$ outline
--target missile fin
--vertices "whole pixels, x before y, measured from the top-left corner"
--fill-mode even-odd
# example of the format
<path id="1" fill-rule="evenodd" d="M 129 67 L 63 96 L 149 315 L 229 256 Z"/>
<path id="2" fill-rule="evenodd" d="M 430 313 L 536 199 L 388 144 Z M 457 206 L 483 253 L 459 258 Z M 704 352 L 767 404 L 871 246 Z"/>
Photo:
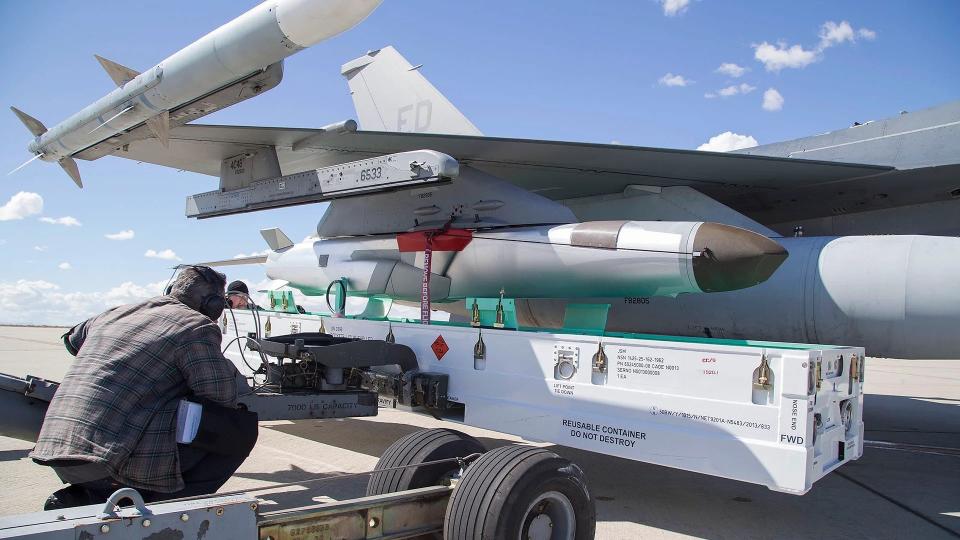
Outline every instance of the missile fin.
<path id="1" fill-rule="evenodd" d="M 285 280 L 278 279 L 274 279 L 269 282 L 262 288 L 258 289 L 258 292 L 268 292 L 277 290 L 289 284 L 289 281 Z"/>
<path id="2" fill-rule="evenodd" d="M 260 231 L 262 236 L 272 251 L 280 251 L 291 247 L 294 245 L 291 239 L 278 228 L 273 228 L 269 229 L 264 229 Z"/>
<path id="3" fill-rule="evenodd" d="M 58 163 L 76 184 L 79 188 L 83 187 L 82 181 L 77 163 L 74 159 L 69 157 L 61 159 Z"/>
<path id="4" fill-rule="evenodd" d="M 33 135 L 38 137 L 47 131 L 47 129 L 42 122 L 23 112 L 16 108 L 11 106 L 10 108 Z"/>
<path id="5" fill-rule="evenodd" d="M 110 77 L 119 88 L 136 77 L 141 73 L 95 54 L 95 57 Z"/>
<path id="6" fill-rule="evenodd" d="M 253 256 L 230 259 L 207 261 L 196 263 L 194 265 L 215 267 L 224 266 L 249 265 L 254 264 L 264 264 L 267 262 L 267 258 L 266 254 L 261 256 Z"/>
<path id="7" fill-rule="evenodd" d="M 165 148 L 169 148 L 169 135 L 170 131 L 169 118 L 169 111 L 163 111 L 163 112 L 146 120 L 146 124 L 149 129 L 160 141 Z"/>

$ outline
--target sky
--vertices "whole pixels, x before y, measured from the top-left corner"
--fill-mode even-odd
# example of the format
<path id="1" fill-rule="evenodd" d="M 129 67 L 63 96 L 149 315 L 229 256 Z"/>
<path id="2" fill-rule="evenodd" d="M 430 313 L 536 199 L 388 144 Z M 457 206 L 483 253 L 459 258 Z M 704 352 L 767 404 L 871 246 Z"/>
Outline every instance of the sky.
<path id="1" fill-rule="evenodd" d="M 387 0 L 358 27 L 288 58 L 282 84 L 263 95 L 201 119 L 199 123 L 299 127 L 318 127 L 356 116 L 339 66 L 369 50 L 392 44 L 487 135 L 722 151 L 806 136 L 960 99 L 960 3 L 953 0 L 905 2 L 900 0 L 776 2 L 734 2 L 714 0 L 553 1 L 549 2 Z M 313 233 L 326 205 L 318 204 L 198 221 L 184 218 L 185 196 L 216 188 L 217 178 L 109 157 L 79 164 L 86 186 L 80 191 L 55 164 L 36 162 L 11 175 L 4 175 L 30 157 L 25 148 L 32 137 L 12 113 L 0 114 L 0 240 L 0 323 L 73 324 L 110 306 L 155 295 L 171 275 L 173 264 L 249 255 L 266 249 L 258 230 L 278 226 L 296 241 Z M 51 127 L 112 90 L 113 85 L 92 55 L 97 54 L 142 71 L 257 4 L 251 0 L 61 2 L 38 0 L 28 5 L 0 0 L 0 102 L 20 108 Z M 227 268 L 229 279 L 242 278 L 254 286 L 265 280 L 261 267 Z"/>

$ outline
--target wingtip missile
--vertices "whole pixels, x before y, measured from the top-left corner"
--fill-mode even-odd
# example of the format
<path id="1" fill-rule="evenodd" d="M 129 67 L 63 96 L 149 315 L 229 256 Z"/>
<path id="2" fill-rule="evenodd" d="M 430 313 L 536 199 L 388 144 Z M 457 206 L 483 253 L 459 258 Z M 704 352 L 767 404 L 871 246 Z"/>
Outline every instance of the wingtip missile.
<path id="1" fill-rule="evenodd" d="M 71 158 L 79 154 L 85 159 L 97 159 L 129 141 L 148 138 L 146 131 L 156 137 L 163 146 L 169 148 L 171 120 L 175 126 L 209 113 L 213 108 L 194 111 L 189 105 L 203 96 L 219 96 L 214 100 L 217 107 L 229 106 L 277 85 L 282 75 L 281 63 L 285 58 L 353 27 L 365 18 L 380 4 L 381 0 L 272 0 L 260 4 L 187 46 L 142 73 L 97 55 L 94 56 L 114 83 L 119 87 L 49 130 L 40 122 L 15 108 L 11 108 L 36 138 L 28 144 L 28 152 L 48 162 L 57 161 L 78 185 L 82 186 L 78 168 Z M 116 136 L 127 137 L 119 144 L 105 142 Z M 145 123 L 147 130 L 137 129 Z M 246 93 L 244 85 L 252 85 Z"/>

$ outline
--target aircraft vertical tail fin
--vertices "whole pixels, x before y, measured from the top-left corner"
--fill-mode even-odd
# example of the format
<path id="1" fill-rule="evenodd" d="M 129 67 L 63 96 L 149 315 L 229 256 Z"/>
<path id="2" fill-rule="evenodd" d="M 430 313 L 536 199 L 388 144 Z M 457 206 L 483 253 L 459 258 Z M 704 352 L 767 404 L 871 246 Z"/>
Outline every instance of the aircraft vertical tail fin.
<path id="1" fill-rule="evenodd" d="M 419 72 L 420 66 L 413 66 L 391 46 L 380 49 L 342 65 L 341 73 L 347 80 L 361 127 L 366 130 L 467 135 L 483 135 L 469 120 Z"/>

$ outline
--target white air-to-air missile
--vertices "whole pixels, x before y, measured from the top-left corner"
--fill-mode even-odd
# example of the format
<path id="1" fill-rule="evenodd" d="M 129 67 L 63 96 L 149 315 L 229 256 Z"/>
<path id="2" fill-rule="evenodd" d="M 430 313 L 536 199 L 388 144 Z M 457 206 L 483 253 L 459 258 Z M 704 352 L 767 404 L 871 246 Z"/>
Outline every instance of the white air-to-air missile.
<path id="1" fill-rule="evenodd" d="M 672 296 L 681 293 L 721 292 L 750 287 L 767 280 L 787 257 L 787 252 L 776 242 L 751 231 L 717 223 L 676 222 L 603 221 L 550 226 L 512 227 L 480 231 L 454 230 L 435 236 L 430 283 L 431 301 L 448 302 L 469 297 L 496 297 L 503 289 L 512 297 L 535 298 L 565 298 L 626 295 Z M 425 233 L 413 232 L 387 236 L 338 238 L 310 240 L 294 245 L 289 240 L 271 245 L 276 249 L 266 257 L 266 274 L 279 285 L 287 284 L 310 294 L 323 294 L 333 281 L 344 279 L 350 296 L 386 296 L 401 300 L 420 300 L 423 273 Z"/>
<path id="2" fill-rule="evenodd" d="M 153 67 L 141 73 L 101 57 L 97 57 L 118 88 L 49 130 L 38 120 L 15 108 L 10 107 L 36 138 L 27 147 L 37 160 L 58 162 L 79 187 L 83 187 L 74 155 L 91 150 L 91 155 L 78 157 L 92 159 L 114 150 L 120 141 L 110 141 L 117 134 L 144 126 L 144 137 L 153 135 L 166 145 L 171 127 L 177 126 L 258 94 L 277 85 L 282 77 L 282 59 L 351 28 L 368 16 L 383 0 L 271 0 L 264 2 L 185 47 Z"/>

